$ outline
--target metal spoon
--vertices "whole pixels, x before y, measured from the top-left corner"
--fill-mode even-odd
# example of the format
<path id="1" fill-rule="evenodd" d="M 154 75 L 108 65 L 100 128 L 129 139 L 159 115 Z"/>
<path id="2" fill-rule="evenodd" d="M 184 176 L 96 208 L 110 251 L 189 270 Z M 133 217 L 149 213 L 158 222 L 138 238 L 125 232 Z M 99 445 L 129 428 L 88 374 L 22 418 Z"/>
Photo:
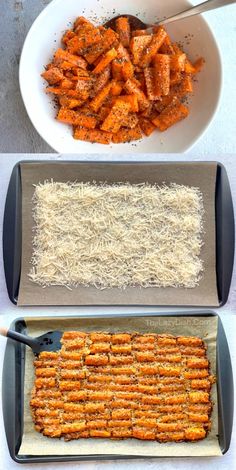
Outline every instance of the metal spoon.
<path id="1" fill-rule="evenodd" d="M 19 342 L 27 345 L 31 348 L 35 355 L 37 355 L 43 351 L 57 351 L 61 349 L 61 344 L 60 340 L 62 336 L 62 331 L 56 331 L 48 332 L 40 336 L 35 338 L 10 330 L 0 327 L 0 335 L 7 337 Z"/>
<path id="2" fill-rule="evenodd" d="M 159 25 L 163 25 L 182 19 L 199 14 L 204 12 L 222 7 L 236 2 L 236 0 L 209 0 L 192 7 L 191 7 L 173 16 L 164 19 L 160 21 L 156 24 L 147 24 L 143 22 L 139 19 L 132 15 L 125 14 L 123 15 L 119 15 L 106 22 L 105 26 L 110 28 L 115 29 L 115 23 L 117 18 L 126 16 L 129 20 L 130 25 L 132 30 L 141 29 L 151 29 L 155 26 Z"/>

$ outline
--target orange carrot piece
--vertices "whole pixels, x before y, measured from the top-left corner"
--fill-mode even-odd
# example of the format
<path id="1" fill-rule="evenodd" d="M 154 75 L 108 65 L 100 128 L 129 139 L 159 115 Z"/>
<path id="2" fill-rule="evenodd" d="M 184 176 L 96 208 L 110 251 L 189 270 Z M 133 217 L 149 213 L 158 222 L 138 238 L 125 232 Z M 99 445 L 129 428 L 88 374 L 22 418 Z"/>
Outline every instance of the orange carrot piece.
<path id="1" fill-rule="evenodd" d="M 97 118 L 99 123 L 102 123 L 108 115 L 110 113 L 111 107 L 106 105 L 102 105 L 97 114 Z"/>
<path id="2" fill-rule="evenodd" d="M 119 17 L 116 21 L 116 32 L 118 33 L 120 41 L 121 42 L 123 46 L 127 47 L 129 46 L 130 38 L 131 33 L 130 28 L 129 22 L 127 17 Z"/>
<path id="3" fill-rule="evenodd" d="M 145 35 L 141 36 L 136 36 L 131 39 L 130 44 L 130 49 L 133 55 L 133 64 L 139 64 L 143 53 L 146 47 L 147 48 L 149 46 L 152 40 L 152 35 Z"/>
<path id="4" fill-rule="evenodd" d="M 175 51 L 172 44 L 170 39 L 168 35 L 167 35 L 162 44 L 159 50 L 159 53 L 164 54 L 166 54 L 171 55 L 175 53 Z"/>
<path id="5" fill-rule="evenodd" d="M 178 53 L 170 56 L 170 69 L 173 71 L 182 72 L 185 70 L 186 54 L 182 53 Z"/>
<path id="6" fill-rule="evenodd" d="M 112 134 L 108 132 L 105 132 L 101 130 L 97 129 L 88 129 L 81 127 L 76 127 L 74 133 L 74 138 L 80 140 L 87 141 L 92 143 L 96 143 L 95 142 L 108 145 L 110 143 Z"/>
<path id="7" fill-rule="evenodd" d="M 57 120 L 68 124 L 81 126 L 90 129 L 94 129 L 96 125 L 96 118 L 91 116 L 87 116 L 79 112 L 65 108 L 61 107 L 59 111 L 57 116 Z"/>
<path id="8" fill-rule="evenodd" d="M 173 95 L 171 94 L 167 96 L 163 96 L 160 101 L 156 101 L 154 105 L 155 110 L 159 113 L 161 113 L 165 108 L 171 104 L 173 105 L 178 102 L 178 99 L 176 95 L 175 94 Z"/>
<path id="9" fill-rule="evenodd" d="M 190 62 L 190 60 L 186 58 L 185 67 L 184 72 L 185 70 L 185 73 L 189 74 L 193 74 L 195 73 L 195 69 L 194 65 Z"/>
<path id="10" fill-rule="evenodd" d="M 181 82 L 173 87 L 172 88 L 172 92 L 174 92 L 178 97 L 182 97 L 188 94 L 193 92 L 193 87 L 191 75 L 187 75 L 185 74 L 182 78 Z"/>
<path id="11" fill-rule="evenodd" d="M 73 28 L 75 30 L 82 25 L 86 24 L 89 25 L 93 26 L 91 22 L 89 20 L 82 16 L 78 16 L 80 17 L 77 17 L 74 23 Z"/>
<path id="12" fill-rule="evenodd" d="M 156 128 L 152 122 L 146 118 L 144 117 L 140 117 L 139 120 L 139 122 L 141 129 L 146 136 L 148 136 L 152 134 L 152 133 Z"/>
<path id="13" fill-rule="evenodd" d="M 149 106 L 149 102 L 142 90 L 139 88 L 135 80 L 134 79 L 130 79 L 126 81 L 124 86 L 126 90 L 129 94 L 135 94 L 137 97 L 139 105 L 139 107 L 141 111 L 148 107 Z"/>
<path id="14" fill-rule="evenodd" d="M 70 98 L 66 96 L 61 96 L 60 95 L 59 100 L 60 105 L 66 108 L 73 109 L 73 108 L 81 106 L 83 104 L 83 100 L 81 100 Z"/>
<path id="15" fill-rule="evenodd" d="M 123 78 L 125 81 L 133 77 L 134 73 L 134 69 L 133 65 L 130 60 L 129 62 L 125 61 L 122 67 L 122 72 Z"/>
<path id="16" fill-rule="evenodd" d="M 139 125 L 132 129 L 120 129 L 117 133 L 112 135 L 112 139 L 113 143 L 123 143 L 130 142 L 136 140 L 138 140 L 142 138 L 142 133 Z"/>
<path id="17" fill-rule="evenodd" d="M 159 116 L 152 120 L 153 124 L 161 131 L 165 131 L 166 130 L 170 127 L 188 116 L 189 112 L 188 108 L 185 106 L 179 101 L 176 104 L 167 106 L 165 109 Z"/>
<path id="18" fill-rule="evenodd" d="M 64 61 L 68 62 L 75 66 L 77 66 L 83 69 L 85 69 L 87 68 L 87 64 L 85 60 L 81 57 L 70 53 L 60 48 L 55 52 L 54 56 L 54 60 L 59 64 Z"/>
<path id="19" fill-rule="evenodd" d="M 197 59 L 194 63 L 193 65 L 195 69 L 195 73 L 199 73 L 204 65 L 205 64 L 205 60 L 201 57 L 202 58 Z"/>
<path id="20" fill-rule="evenodd" d="M 117 53 L 116 49 L 113 48 L 106 52 L 104 56 L 99 62 L 93 71 L 94 74 L 98 74 L 102 72 L 108 65 L 111 61 L 115 59 L 117 55 Z"/>
<path id="21" fill-rule="evenodd" d="M 51 93 L 56 95 L 63 96 L 65 95 L 72 98 L 79 99 L 79 100 L 81 99 L 80 94 L 77 90 L 71 89 L 64 89 L 60 87 L 47 87 L 45 90 L 46 93 Z"/>
<path id="22" fill-rule="evenodd" d="M 182 75 L 181 72 L 173 71 L 171 71 L 170 76 L 170 86 L 172 86 L 180 83 L 182 79 Z"/>
<path id="23" fill-rule="evenodd" d="M 62 38 L 62 42 L 65 44 L 67 44 L 67 42 L 71 39 L 76 36 L 75 32 L 71 30 L 67 30 L 64 34 Z"/>
<path id="24" fill-rule="evenodd" d="M 112 62 L 111 66 L 112 68 L 112 77 L 116 80 L 122 80 L 123 78 L 122 70 L 123 68 L 123 61 L 122 61 L 119 59 L 114 59 Z"/>
<path id="25" fill-rule="evenodd" d="M 110 78 L 111 72 L 111 68 L 109 64 L 98 77 L 96 77 L 95 81 L 93 84 L 92 89 L 90 95 L 92 97 L 96 96 L 105 86 L 108 82 Z"/>
<path id="26" fill-rule="evenodd" d="M 90 95 L 90 89 L 92 85 L 92 82 L 90 81 L 86 81 L 83 79 L 78 79 L 77 82 L 76 86 L 76 90 L 78 94 L 79 98 L 83 99 L 84 101 L 88 99 Z"/>
<path id="27" fill-rule="evenodd" d="M 155 86 L 156 82 L 154 74 L 154 69 L 150 67 L 146 67 L 144 70 L 144 75 L 147 93 L 149 100 L 151 100 L 151 101 L 160 99 L 160 94 L 158 93 L 156 93 Z"/>
<path id="28" fill-rule="evenodd" d="M 106 118 L 101 126 L 100 125 L 101 130 L 114 133 L 118 132 L 122 124 L 122 120 L 127 116 L 131 108 L 130 104 L 118 99 L 117 99 L 110 112 Z"/>
<path id="29" fill-rule="evenodd" d="M 169 94 L 170 88 L 170 56 L 169 56 L 165 54 L 156 54 L 153 60 L 154 71 L 155 91 L 156 95 L 160 96 L 164 95 L 164 96 Z"/>
<path id="30" fill-rule="evenodd" d="M 64 77 L 63 73 L 56 67 L 51 67 L 40 75 L 51 85 L 53 85 L 61 81 Z"/>
<path id="31" fill-rule="evenodd" d="M 117 53 L 117 59 L 122 59 L 126 61 L 130 61 L 131 60 L 130 55 L 127 49 L 120 43 L 119 44 L 117 48 L 116 47 Z"/>
<path id="32" fill-rule="evenodd" d="M 74 84 L 73 81 L 72 81 L 65 77 L 65 79 L 64 77 L 60 84 L 60 87 L 64 89 L 72 89 L 74 88 Z"/>
<path id="33" fill-rule="evenodd" d="M 138 112 L 139 110 L 138 99 L 136 95 L 135 94 L 131 94 L 129 95 L 121 95 L 119 96 L 119 100 L 121 100 L 130 104 L 131 110 L 133 112 Z"/>
<path id="34" fill-rule="evenodd" d="M 102 37 L 101 41 L 97 44 L 93 45 L 89 47 L 87 52 L 85 54 L 84 52 L 84 57 L 87 61 L 89 64 L 93 64 L 100 56 L 112 47 L 116 47 L 115 46 L 118 41 L 117 40 L 117 34 L 111 29 L 107 29 L 102 33 Z"/>
<path id="35" fill-rule="evenodd" d="M 132 129 L 136 127 L 138 125 L 139 121 L 137 116 L 136 113 L 129 113 L 127 116 L 122 119 L 122 127 L 126 127 Z"/>
<path id="36" fill-rule="evenodd" d="M 151 42 L 145 49 L 142 55 L 140 63 L 141 66 L 144 67 L 148 66 L 152 60 L 155 55 L 157 54 L 158 50 L 161 46 L 165 39 L 167 35 L 166 31 L 161 27 L 159 27 L 158 32 L 152 36 Z"/>
<path id="37" fill-rule="evenodd" d="M 97 28 L 93 27 L 93 29 L 84 26 L 82 30 L 73 37 L 67 41 L 67 46 L 68 52 L 73 53 L 71 54 L 79 53 L 83 54 L 84 51 L 90 46 L 99 43 L 101 40 L 101 35 Z"/>
<path id="38" fill-rule="evenodd" d="M 75 33 L 76 33 L 74 37 L 68 40 L 67 45 L 68 51 L 72 53 L 81 53 L 87 49 L 88 47 L 101 41 L 102 38 L 100 30 L 93 25 L 92 23 L 87 20 L 84 21 L 79 19 L 78 22 L 76 19 Z"/>
<path id="39" fill-rule="evenodd" d="M 98 111 L 98 110 L 104 102 L 109 95 L 111 87 L 111 82 L 108 82 L 103 88 L 91 101 L 89 105 L 92 110 L 96 112 Z"/>
<path id="40" fill-rule="evenodd" d="M 115 80 L 112 81 L 111 90 L 111 95 L 114 96 L 119 96 L 121 94 L 124 84 L 124 82 Z"/>

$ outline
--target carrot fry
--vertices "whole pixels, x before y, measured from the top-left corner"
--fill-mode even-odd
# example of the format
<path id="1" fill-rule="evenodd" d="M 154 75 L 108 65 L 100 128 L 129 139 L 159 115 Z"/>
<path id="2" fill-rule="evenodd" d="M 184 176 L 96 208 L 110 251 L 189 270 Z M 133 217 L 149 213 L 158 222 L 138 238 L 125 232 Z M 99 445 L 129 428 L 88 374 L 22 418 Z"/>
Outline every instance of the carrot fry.
<path id="1" fill-rule="evenodd" d="M 134 140 L 138 140 L 142 138 L 142 133 L 140 128 L 138 124 L 135 128 L 131 129 L 120 129 L 117 133 L 112 135 L 112 139 L 113 143 L 123 143 L 130 142 Z"/>
<path id="2" fill-rule="evenodd" d="M 93 84 L 92 89 L 90 93 L 90 96 L 93 97 L 97 95 L 105 86 L 108 82 L 110 78 L 111 72 L 111 68 L 109 64 L 98 77 L 96 77 L 95 81 Z"/>
<path id="3" fill-rule="evenodd" d="M 115 133 L 119 130 L 122 124 L 122 120 L 127 116 L 131 108 L 130 104 L 118 99 L 117 99 L 110 112 L 104 121 L 101 127 L 100 128 L 105 131 Z"/>
<path id="4" fill-rule="evenodd" d="M 65 44 L 67 44 L 69 40 L 76 36 L 75 32 L 71 30 L 67 30 L 64 34 L 62 38 L 62 42 Z"/>
<path id="5" fill-rule="evenodd" d="M 164 131 L 174 124 L 187 117 L 189 113 L 189 112 L 188 108 L 178 101 L 176 104 L 167 106 L 165 109 L 159 116 L 152 120 L 153 124 L 161 131 Z"/>
<path id="6" fill-rule="evenodd" d="M 128 47 L 129 45 L 131 32 L 130 31 L 130 26 L 127 17 L 119 17 L 116 21 L 116 32 L 118 33 L 120 41 L 123 45 L 123 46 Z"/>
<path id="7" fill-rule="evenodd" d="M 155 88 L 156 83 L 154 73 L 154 69 L 149 67 L 146 67 L 144 70 L 144 74 L 146 87 L 148 99 L 151 100 L 151 101 L 160 99 L 160 93 L 156 93 Z"/>
<path id="8" fill-rule="evenodd" d="M 122 91 L 124 84 L 124 82 L 115 80 L 112 81 L 111 90 L 111 95 L 114 96 L 119 96 Z"/>
<path id="9" fill-rule="evenodd" d="M 131 58 L 129 53 L 127 49 L 120 43 L 119 44 L 117 48 L 116 47 L 117 53 L 117 59 L 122 59 L 126 61 L 131 61 Z"/>
<path id="10" fill-rule="evenodd" d="M 156 95 L 160 96 L 164 95 L 164 96 L 169 94 L 170 86 L 170 58 L 168 55 L 162 54 L 156 54 L 153 60 L 154 71 L 155 91 Z"/>
<path id="11" fill-rule="evenodd" d="M 173 46 L 171 43 L 170 37 L 167 35 L 162 44 L 159 50 L 159 53 L 164 54 L 166 54 L 171 55 L 175 53 Z"/>
<path id="12" fill-rule="evenodd" d="M 89 130 L 85 128 L 81 127 L 76 127 L 74 133 L 74 138 L 80 140 L 87 141 L 93 143 L 98 142 L 96 143 L 106 144 L 106 145 L 110 143 L 112 134 L 108 132 L 105 132 L 101 130 L 97 129 L 91 129 Z"/>
<path id="13" fill-rule="evenodd" d="M 140 64 L 143 68 L 149 65 L 153 58 L 157 53 L 158 50 L 161 46 L 167 35 L 166 31 L 161 27 L 160 27 L 157 32 L 157 33 L 153 35 L 150 43 L 145 49 L 143 53 L 141 59 Z"/>
<path id="14" fill-rule="evenodd" d="M 125 81 L 133 77 L 134 73 L 134 69 L 133 64 L 129 61 L 124 63 L 122 67 L 122 72 L 123 78 Z"/>
<path id="15" fill-rule="evenodd" d="M 59 98 L 59 102 L 61 106 L 66 108 L 73 109 L 73 108 L 81 106 L 83 102 L 83 100 L 81 100 L 70 98 L 66 96 L 60 96 Z"/>
<path id="16" fill-rule="evenodd" d="M 130 44 L 130 49 L 133 55 L 133 64 L 139 64 L 143 53 L 146 47 L 147 48 L 149 46 L 152 40 L 152 36 L 150 35 L 143 35 L 141 36 L 136 36 L 131 39 Z"/>
<path id="17" fill-rule="evenodd" d="M 126 81 L 124 86 L 126 90 L 129 94 L 135 94 L 137 97 L 139 105 L 139 107 L 141 111 L 148 107 L 149 106 L 149 102 L 142 90 L 141 90 L 133 79 L 130 79 Z"/>
<path id="18" fill-rule="evenodd" d="M 102 72 L 108 65 L 112 60 L 116 58 L 117 54 L 117 51 L 113 48 L 114 49 L 109 50 L 99 62 L 93 71 L 94 74 L 98 74 Z"/>
<path id="19" fill-rule="evenodd" d="M 97 44 L 93 45 L 89 47 L 87 52 L 83 54 L 85 59 L 86 59 L 89 64 L 93 64 L 99 57 L 113 46 L 114 47 L 117 41 L 117 35 L 113 30 L 109 29 L 106 29 L 102 35 L 102 37 L 101 41 Z"/>
<path id="20" fill-rule="evenodd" d="M 117 59 L 116 59 L 112 61 L 112 66 L 111 64 L 112 70 L 112 77 L 116 80 L 122 80 L 123 78 L 122 70 L 123 68 L 123 60 Z"/>
<path id="21" fill-rule="evenodd" d="M 182 72 L 185 70 L 186 54 L 182 53 L 178 53 L 170 56 L 170 69 L 173 71 Z"/>
<path id="22" fill-rule="evenodd" d="M 136 95 L 135 94 L 132 94 L 128 95 L 121 95 L 119 96 L 119 100 L 121 100 L 130 104 L 131 110 L 131 111 L 136 112 L 140 111 L 139 110 L 138 100 Z"/>
<path id="23" fill-rule="evenodd" d="M 92 99 L 89 105 L 92 110 L 96 112 L 97 112 L 108 96 L 110 92 L 111 86 L 111 82 L 108 82 L 106 86 L 104 86 L 102 90 Z"/>
<path id="24" fill-rule="evenodd" d="M 142 117 L 140 117 L 139 120 L 140 127 L 144 134 L 147 136 L 151 135 L 152 133 L 155 129 L 156 128 L 151 121 L 146 118 Z"/>
<path id="25" fill-rule="evenodd" d="M 94 117 L 90 116 L 83 115 L 82 113 L 67 109 L 62 107 L 59 111 L 57 117 L 58 121 L 73 125 L 77 125 L 88 128 L 89 129 L 94 129 L 96 125 L 96 120 Z"/>
<path id="26" fill-rule="evenodd" d="M 64 77 L 63 73 L 56 67 L 51 67 L 40 75 L 51 85 L 53 85 L 61 81 Z"/>
<path id="27" fill-rule="evenodd" d="M 75 66 L 77 66 L 83 69 L 85 69 L 87 68 L 87 64 L 85 60 L 81 57 L 70 53 L 64 50 L 59 48 L 55 53 L 54 56 L 55 61 L 60 64 L 60 62 L 66 61 L 70 63 Z"/>
<path id="28" fill-rule="evenodd" d="M 139 121 L 137 116 L 136 113 L 129 113 L 127 116 L 122 119 L 122 127 L 126 127 L 132 129 L 136 127 L 138 125 Z"/>
<path id="29" fill-rule="evenodd" d="M 191 75 L 187 75 L 185 74 L 182 79 L 180 83 L 172 87 L 172 92 L 176 94 L 179 97 L 183 97 L 189 93 L 192 93 L 193 91 L 193 86 L 192 82 Z"/>

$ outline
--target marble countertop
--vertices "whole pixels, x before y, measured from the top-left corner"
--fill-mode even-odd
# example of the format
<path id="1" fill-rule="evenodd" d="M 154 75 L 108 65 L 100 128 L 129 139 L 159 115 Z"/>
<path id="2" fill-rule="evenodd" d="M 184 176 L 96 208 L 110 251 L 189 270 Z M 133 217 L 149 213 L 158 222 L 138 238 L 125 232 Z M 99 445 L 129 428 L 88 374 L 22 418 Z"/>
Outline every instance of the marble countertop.
<path id="1" fill-rule="evenodd" d="M 1 0 L 0 29 L 0 99 L 2 103 L 0 115 L 0 152 L 17 152 L 40 153 L 53 151 L 41 138 L 32 125 L 26 113 L 20 94 L 18 79 L 18 69 L 21 50 L 27 33 L 35 19 L 44 7 L 48 4 L 51 0 Z M 187 154 L 205 156 L 213 151 L 218 154 L 233 153 L 235 149 L 235 142 L 233 138 L 235 127 L 236 89 L 235 85 L 236 67 L 235 54 L 236 32 L 235 22 L 236 12 L 236 5 L 231 5 L 224 8 L 206 13 L 205 17 L 212 29 L 221 52 L 224 76 L 221 103 L 214 119 L 206 133 Z M 200 1 L 193 0 L 194 5 Z M 117 5 L 115 1 L 113 6 Z"/>
<path id="2" fill-rule="evenodd" d="M 50 470 L 58 469 L 65 470 L 73 470 L 80 467 L 84 470 L 112 470 L 114 469 L 121 470 L 125 469 L 128 464 L 130 469 L 142 470 L 159 468 L 160 464 L 164 470 L 198 470 L 200 465 L 199 460 L 195 458 L 173 459 L 165 459 L 152 459 L 125 461 L 88 462 L 78 463 L 33 464 L 23 465 L 23 467 Z M 9 300 L 6 289 L 3 268 L 2 253 L 0 248 L 0 325 L 9 326 L 12 320 L 23 315 L 46 315 L 50 310 L 50 314 L 58 314 L 62 313 L 60 309 L 56 307 L 46 308 L 22 308 L 14 306 Z M 236 273 L 234 269 L 233 279 L 228 302 L 225 306 L 218 311 L 223 323 L 229 344 L 235 377 L 236 377 L 236 344 L 235 340 L 236 322 Z M 5 198 L 10 175 L 14 164 L 21 159 L 32 159 L 32 156 L 24 154 L 20 155 L 2 154 L 0 157 L 0 238 L 2 233 L 2 224 Z M 230 449 L 225 456 L 214 458 L 201 458 L 201 470 L 226 470 L 235 468 L 236 456 L 236 437 L 234 433 L 232 440 Z M 132 308 L 118 307 L 114 308 L 104 307 L 97 308 L 93 307 L 73 307 L 69 308 L 63 308 L 63 314 L 71 314 L 111 312 L 117 313 L 138 312 L 153 312 L 159 310 L 154 308 Z M 0 470 L 12 470 L 18 468 L 18 464 L 12 461 L 9 455 L 3 425 L 2 410 L 0 407 Z M 220 158 L 221 163 L 225 165 L 229 176 L 234 202 L 236 205 L 236 157 L 232 155 L 225 155 Z M 171 161 L 169 156 L 164 155 L 151 155 L 127 156 L 126 155 L 113 157 L 114 160 L 131 161 Z M 57 160 L 78 160 L 78 157 L 72 156 L 65 156 L 52 154 L 48 155 L 37 155 L 38 160 L 46 159 Z M 5 339 L 0 336 L 0 374 L 1 376 L 5 345 Z M 176 161 L 189 161 L 189 157 L 181 155 L 172 155 L 171 160 Z M 105 161 L 109 159 L 109 155 L 105 156 L 97 156 L 92 156 L 98 161 Z M 214 158 L 208 156 L 205 160 L 214 160 Z M 88 156 L 79 159 L 81 160 L 89 160 Z M 191 158 L 191 160 L 199 161 L 199 158 Z"/>

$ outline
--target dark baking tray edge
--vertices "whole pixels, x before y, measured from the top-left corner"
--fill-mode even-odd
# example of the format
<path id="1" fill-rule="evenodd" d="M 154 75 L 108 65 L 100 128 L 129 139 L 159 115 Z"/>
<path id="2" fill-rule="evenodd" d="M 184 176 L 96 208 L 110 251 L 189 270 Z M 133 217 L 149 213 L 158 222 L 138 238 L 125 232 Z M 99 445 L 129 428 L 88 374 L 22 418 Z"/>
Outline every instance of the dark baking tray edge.
<path id="1" fill-rule="evenodd" d="M 9 451 L 12 459 L 19 463 L 59 462 L 70 461 L 103 460 L 131 459 L 148 458 L 144 456 L 129 455 L 125 456 L 117 455 L 98 455 L 46 456 L 19 456 L 18 453 L 20 447 L 23 428 L 23 404 L 22 400 L 23 394 L 25 346 L 8 339 L 5 353 L 3 369 L 3 381 L 2 396 L 3 412 L 5 429 Z M 217 313 L 210 311 L 203 312 L 189 312 L 184 315 L 190 316 L 218 316 L 217 361 L 217 373 L 218 405 L 219 427 L 219 441 L 222 453 L 225 454 L 229 449 L 231 437 L 233 421 L 233 410 L 234 406 L 233 397 L 233 381 L 231 360 L 227 341 L 221 320 Z M 21 332 L 25 331 L 25 322 L 23 318 L 16 318 L 11 325 L 11 329 Z M 146 314 L 138 313 L 124 315 L 114 314 L 106 315 L 106 317 L 125 317 L 146 316 Z M 179 316 L 183 314 L 178 312 L 158 314 L 154 313 L 147 314 L 151 317 L 160 316 Z M 76 318 L 86 318 L 88 315 L 81 315 Z M 104 318 L 104 315 L 98 314 L 96 317 Z"/>
<path id="2" fill-rule="evenodd" d="M 228 177 L 225 167 L 220 163 L 216 162 L 217 166 L 215 202 L 216 212 L 216 262 L 217 286 L 219 303 L 218 307 L 222 307 L 227 301 L 229 293 L 232 275 L 234 261 L 235 239 L 234 213 L 231 192 Z M 21 201 L 21 176 L 20 167 L 21 163 L 34 163 L 38 164 L 49 163 L 54 164 L 55 162 L 46 160 L 41 162 L 29 161 L 21 161 L 16 164 L 13 169 L 10 180 L 6 199 L 3 228 L 3 248 L 4 266 L 7 289 L 10 300 L 15 304 L 17 304 L 20 281 L 21 269 L 21 240 L 22 236 Z M 126 164 L 131 164 L 135 165 L 137 162 L 117 162 L 107 161 L 106 163 L 115 165 Z M 160 162 L 155 163 L 162 164 L 171 164 L 177 162 Z M 179 164 L 190 164 L 193 162 L 184 162 L 180 161 Z M 154 162 L 138 162 L 147 165 Z M 90 161 L 91 164 L 98 164 L 101 162 Z M 78 161 L 78 165 L 89 163 Z M 56 162 L 57 163 L 65 163 L 65 161 Z M 71 161 L 67 161 L 67 163 L 76 163 Z M 217 306 L 212 306 L 209 308 L 217 308 Z M 202 164 L 210 162 L 199 162 Z M 200 307 L 192 305 L 191 307 Z"/>

